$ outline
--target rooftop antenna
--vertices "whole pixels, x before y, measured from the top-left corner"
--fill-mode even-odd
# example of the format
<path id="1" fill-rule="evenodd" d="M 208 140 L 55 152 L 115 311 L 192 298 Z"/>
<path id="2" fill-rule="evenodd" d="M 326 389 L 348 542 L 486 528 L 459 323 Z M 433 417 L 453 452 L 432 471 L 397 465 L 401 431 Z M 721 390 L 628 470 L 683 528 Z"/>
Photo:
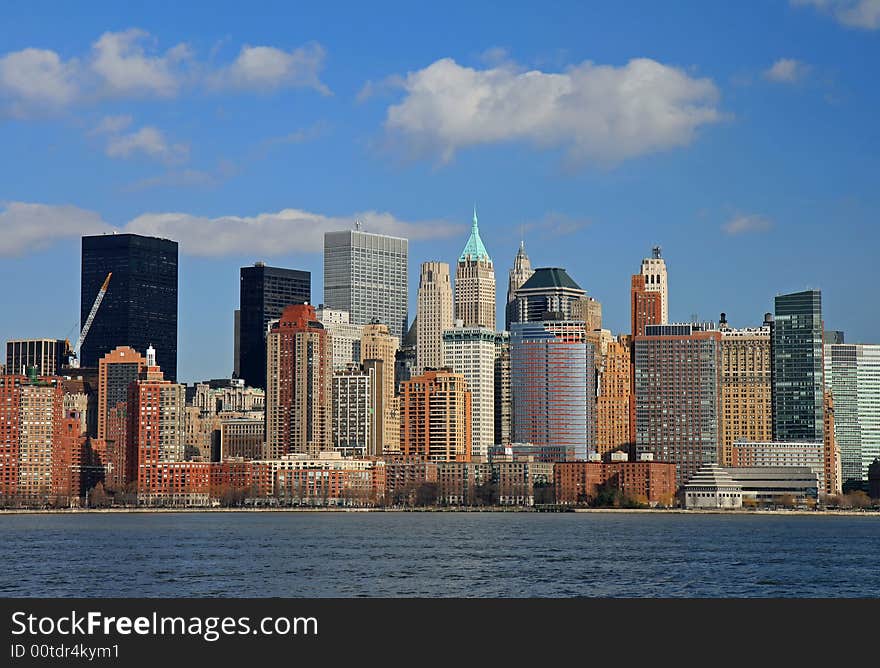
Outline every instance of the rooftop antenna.
<path id="1" fill-rule="evenodd" d="M 657 245 L 652 248 L 652 255 L 654 259 L 660 259 L 662 256 L 662 250 L 661 246 Z"/>
<path id="2" fill-rule="evenodd" d="M 361 223 L 359 219 L 356 219 L 355 223 L 355 227 L 356 231 L 360 231 L 361 227 Z"/>

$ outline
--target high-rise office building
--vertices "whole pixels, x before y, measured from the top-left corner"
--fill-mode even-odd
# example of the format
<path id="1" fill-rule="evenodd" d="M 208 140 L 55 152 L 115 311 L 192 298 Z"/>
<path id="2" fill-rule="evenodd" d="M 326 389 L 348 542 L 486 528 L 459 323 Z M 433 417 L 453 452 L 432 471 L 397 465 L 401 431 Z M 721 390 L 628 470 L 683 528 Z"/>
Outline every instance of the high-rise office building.
<path id="1" fill-rule="evenodd" d="M 442 333 L 453 326 L 453 296 L 448 263 L 430 261 L 422 263 L 417 301 L 417 324 L 416 369 L 419 374 L 427 369 L 439 369 L 443 363 L 443 354 Z"/>
<path id="2" fill-rule="evenodd" d="M 464 376 L 471 394 L 471 410 L 472 420 L 471 437 L 472 441 L 471 450 L 472 458 L 486 458 L 494 441 L 495 433 L 495 364 L 498 333 L 491 329 L 478 327 L 466 327 L 458 319 L 454 328 L 443 331 L 444 366 Z"/>
<path id="3" fill-rule="evenodd" d="M 266 333 L 270 321 L 281 317 L 283 310 L 290 305 L 310 303 L 311 299 L 311 274 L 307 271 L 270 267 L 258 261 L 253 266 L 240 268 L 239 362 L 239 377 L 244 379 L 248 386 L 266 389 Z"/>
<path id="4" fill-rule="evenodd" d="M 631 277 L 631 332 L 633 336 L 644 336 L 646 327 L 650 325 L 663 324 L 662 307 L 662 294 L 657 291 L 648 291 L 644 274 L 636 274 Z"/>
<path id="5" fill-rule="evenodd" d="M 507 296 L 507 302 L 505 312 L 505 330 L 509 331 L 511 324 L 517 320 L 517 310 L 516 291 L 531 277 L 534 272 L 531 267 L 531 263 L 524 249 L 524 242 L 522 241 L 515 257 L 513 269 L 509 270 L 509 276 Z"/>
<path id="6" fill-rule="evenodd" d="M 657 292 L 660 296 L 660 314 L 661 320 L 659 324 L 666 324 L 669 322 L 668 299 L 668 283 L 667 270 L 665 261 L 662 257 L 660 246 L 655 246 L 652 250 L 652 257 L 643 259 L 640 268 L 640 272 L 645 278 L 645 289 L 649 292 Z"/>
<path id="7" fill-rule="evenodd" d="M 823 328 L 821 294 L 820 290 L 809 290 L 801 292 L 776 296 L 775 301 L 775 316 L 771 330 L 773 441 L 798 441 L 823 442 Z"/>
<path id="8" fill-rule="evenodd" d="M 480 236 L 476 211 L 474 210 L 472 227 L 470 235 L 456 266 L 454 305 L 454 316 L 456 320 L 461 320 L 465 327 L 481 327 L 494 330 L 496 319 L 496 286 L 494 265 Z"/>
<path id="9" fill-rule="evenodd" d="M 648 325 L 644 336 L 634 336 L 634 386 L 636 455 L 651 454 L 655 460 L 676 464 L 677 484 L 682 485 L 705 464 L 717 463 L 719 438 L 719 399 L 721 334 L 709 324 L 686 324 Z"/>
<path id="10" fill-rule="evenodd" d="M 320 452 L 332 450 L 332 346 L 329 333 L 317 319 L 314 307 L 310 305 L 293 305 L 285 308 L 279 320 L 271 323 L 268 335 L 267 350 L 266 430 L 268 459 L 277 459 L 288 452 L 317 456 Z"/>
<path id="11" fill-rule="evenodd" d="M 398 339 L 391 334 L 387 325 L 375 322 L 364 326 L 361 343 L 361 357 L 365 367 L 370 366 L 374 368 L 381 391 L 381 406 L 378 401 L 376 405 L 384 418 L 381 427 L 377 427 L 377 438 L 374 442 L 376 452 L 399 452 L 400 427 L 398 402 L 395 396 L 396 392 L 395 370 Z"/>
<path id="12" fill-rule="evenodd" d="M 63 410 L 63 399 L 62 380 L 57 377 L 39 377 L 33 375 L 21 379 L 18 397 L 18 432 L 17 455 L 18 475 L 17 496 L 22 500 L 48 502 L 51 491 L 53 451 L 61 445 Z"/>
<path id="13" fill-rule="evenodd" d="M 324 303 L 327 308 L 349 311 L 350 322 L 357 325 L 369 324 L 375 320 L 387 325 L 394 336 L 401 340 L 407 329 L 408 317 L 408 243 L 406 239 L 361 231 L 358 225 L 358 229 L 324 233 Z"/>
<path id="14" fill-rule="evenodd" d="M 549 319 L 571 320 L 576 318 L 582 320 L 583 307 L 581 303 L 586 297 L 586 292 L 561 268 L 538 268 L 516 291 L 516 305 L 511 322 L 542 322 Z"/>
<path id="15" fill-rule="evenodd" d="M 445 369 L 427 371 L 402 383 L 401 400 L 401 451 L 405 456 L 435 462 L 458 461 L 471 461 L 471 396 L 464 375 Z"/>
<path id="16" fill-rule="evenodd" d="M 103 440 L 114 440 L 121 435 L 112 433 L 111 425 L 112 421 L 111 412 L 120 410 L 124 413 L 128 397 L 128 386 L 139 378 L 146 365 L 146 360 L 133 348 L 126 346 L 119 346 L 102 357 L 98 363 L 97 438 Z"/>
<path id="17" fill-rule="evenodd" d="M 60 373 L 61 369 L 66 363 L 67 342 L 63 340 L 51 339 L 20 339 L 6 341 L 6 372 L 12 374 L 27 374 L 30 367 L 34 368 L 38 376 L 52 376 Z"/>
<path id="18" fill-rule="evenodd" d="M 876 457 L 880 457 L 880 344 L 843 344 L 826 344 L 824 350 L 824 382 L 833 395 L 833 426 L 836 442 L 840 452 L 842 483 L 868 480 L 868 468 Z"/>
<path id="19" fill-rule="evenodd" d="M 107 291 L 80 351 L 80 364 L 84 367 L 95 367 L 102 356 L 119 346 L 128 346 L 143 352 L 152 344 L 163 362 L 166 377 L 173 381 L 177 376 L 178 272 L 178 245 L 175 241 L 132 234 L 106 234 L 82 237 L 81 298 L 81 324 L 85 323 L 100 289 L 108 274 L 113 272 Z"/>
<path id="20" fill-rule="evenodd" d="M 528 443 L 541 447 L 558 449 L 558 460 L 586 460 L 595 450 L 596 419 L 595 414 L 595 350 L 593 344 L 587 341 L 583 321 L 558 320 L 541 322 L 513 323 L 511 334 L 511 387 L 513 403 L 514 441 Z"/>
<path id="21" fill-rule="evenodd" d="M 770 350 L 770 323 L 769 316 L 762 327 L 737 329 L 728 327 L 725 314 L 722 314 L 719 330 L 721 334 L 720 350 L 721 358 L 719 431 L 720 435 L 719 461 L 724 467 L 741 465 L 731 463 L 731 450 L 737 441 L 766 442 L 772 439 L 771 363 Z"/>

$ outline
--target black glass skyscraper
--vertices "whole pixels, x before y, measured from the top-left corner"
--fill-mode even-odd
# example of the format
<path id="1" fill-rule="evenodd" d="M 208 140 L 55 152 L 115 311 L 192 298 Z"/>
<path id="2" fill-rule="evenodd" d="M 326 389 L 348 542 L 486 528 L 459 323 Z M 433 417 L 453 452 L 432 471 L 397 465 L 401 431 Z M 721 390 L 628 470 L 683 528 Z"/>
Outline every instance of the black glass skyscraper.
<path id="1" fill-rule="evenodd" d="M 775 300 L 775 316 L 771 334 L 773 439 L 777 441 L 806 441 L 822 443 L 824 430 L 823 419 L 824 410 L 823 399 L 823 328 L 821 294 L 819 290 L 810 290 L 802 292 L 777 296 Z"/>
<path id="2" fill-rule="evenodd" d="M 176 380 L 177 364 L 178 256 L 178 245 L 175 241 L 132 234 L 107 234 L 82 237 L 81 300 L 81 325 L 85 323 L 97 295 L 108 273 L 113 272 L 107 291 L 80 352 L 80 366 L 96 366 L 101 357 L 116 347 L 126 345 L 145 355 L 150 344 L 157 350 L 157 359 L 166 379 Z"/>
<path id="3" fill-rule="evenodd" d="M 265 389 L 266 385 L 266 332 L 269 321 L 280 317 L 284 307 L 294 304 L 310 303 L 311 297 L 311 274 L 307 271 L 271 267 L 259 262 L 253 266 L 240 268 L 239 358 L 239 373 L 247 385 Z"/>

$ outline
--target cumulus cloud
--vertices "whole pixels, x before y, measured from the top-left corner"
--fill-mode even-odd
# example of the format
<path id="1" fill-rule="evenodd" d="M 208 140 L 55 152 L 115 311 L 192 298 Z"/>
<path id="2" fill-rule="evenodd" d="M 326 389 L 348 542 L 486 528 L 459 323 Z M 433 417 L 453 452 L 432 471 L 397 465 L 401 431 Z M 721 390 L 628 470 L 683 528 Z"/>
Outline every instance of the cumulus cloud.
<path id="1" fill-rule="evenodd" d="M 133 118 L 129 115 L 112 115 L 103 117 L 98 124 L 89 134 L 94 135 L 117 134 L 121 132 L 131 125 Z"/>
<path id="2" fill-rule="evenodd" d="M 809 66 L 802 62 L 795 59 L 785 58 L 776 60 L 771 67 L 764 71 L 764 77 L 771 81 L 779 83 L 795 83 L 805 78 L 809 70 Z"/>
<path id="3" fill-rule="evenodd" d="M 39 250 L 61 239 L 72 238 L 90 234 L 97 234 L 111 231 L 110 226 L 105 223 L 98 214 L 70 205 L 57 206 L 11 201 L 13 202 L 0 202 L 0 256 L 15 256 L 27 251 Z"/>
<path id="4" fill-rule="evenodd" d="M 463 234 L 463 226 L 442 221 L 403 222 L 387 212 L 365 211 L 346 217 L 336 217 L 295 209 L 284 209 L 274 213 L 262 213 L 252 216 L 222 216 L 214 218 L 183 213 L 145 213 L 126 223 L 119 231 L 169 238 L 178 241 L 182 252 L 192 255 L 219 256 L 234 254 L 255 254 L 268 257 L 297 252 L 322 252 L 324 232 L 352 228 L 354 219 L 360 220 L 364 230 L 403 237 L 413 240 L 437 239 Z M 98 214 L 75 207 L 11 202 L 3 204 L 0 213 L 1 244 L 0 255 L 17 255 L 43 247 L 60 238 L 108 232 L 113 229 Z"/>
<path id="5" fill-rule="evenodd" d="M 153 44 L 148 32 L 137 29 L 130 29 L 125 31 L 104 33 L 93 45 L 93 56 L 90 65 L 93 72 L 101 79 L 102 89 L 108 94 L 116 96 L 132 95 L 136 96 L 151 95 L 170 97 L 175 95 L 182 83 L 183 73 L 180 68 L 192 57 L 189 47 L 182 43 L 161 54 L 148 52 L 145 46 Z"/>
<path id="6" fill-rule="evenodd" d="M 766 232 L 772 228 L 773 224 L 771 220 L 762 215 L 755 214 L 743 215 L 736 216 L 722 225 L 722 229 L 728 236 L 733 236 L 750 233 Z"/>
<path id="7" fill-rule="evenodd" d="M 54 51 L 29 48 L 0 57 L 0 101 L 6 99 L 11 112 L 15 115 L 25 115 L 29 110 L 50 111 L 71 103 L 78 96 L 78 64 L 74 61 L 64 62 Z"/>
<path id="8" fill-rule="evenodd" d="M 811 6 L 834 17 L 841 24 L 848 27 L 870 30 L 880 29 L 880 0 L 791 0 L 791 4 L 797 6 Z"/>
<path id="9" fill-rule="evenodd" d="M 330 90 L 320 81 L 319 74 L 324 64 L 325 50 L 321 45 L 313 43 L 288 52 L 274 47 L 264 46 L 244 46 L 234 62 L 211 76 L 211 84 L 218 88 L 230 88 L 246 90 L 270 91 L 285 87 L 310 87 L 324 94 L 330 94 Z"/>
<path id="10" fill-rule="evenodd" d="M 272 90 L 285 87 L 310 87 L 329 95 L 329 90 L 318 78 L 326 53 L 319 44 L 310 44 L 288 52 L 269 46 L 243 47 L 235 60 L 229 65 L 217 67 L 198 61 L 190 45 L 181 43 L 164 50 L 158 48 L 156 38 L 143 30 L 132 28 L 127 30 L 102 34 L 84 55 L 65 59 L 54 50 L 29 48 L 0 55 L 0 111 L 20 117 L 56 112 L 78 103 L 90 103 L 109 98 L 174 98 L 187 86 L 247 90 Z"/>
<path id="11" fill-rule="evenodd" d="M 189 153 L 189 147 L 184 144 L 173 144 L 169 143 L 161 130 L 152 126 L 145 126 L 132 133 L 112 136 L 108 142 L 105 152 L 108 157 L 119 158 L 128 158 L 142 156 L 171 163 L 185 160 Z"/>
<path id="12" fill-rule="evenodd" d="M 521 140 L 540 147 L 564 149 L 574 161 L 591 160 L 614 162 L 691 143 L 699 127 L 719 122 L 725 117 L 718 107 L 719 90 L 709 78 L 695 78 L 682 70 L 645 58 L 635 59 L 620 67 L 585 62 L 558 73 L 519 70 L 509 65 L 480 70 L 462 66 L 448 57 L 407 75 L 401 82 L 405 95 L 401 102 L 388 108 L 385 127 L 390 139 L 400 141 L 415 153 L 433 153 L 448 162 L 458 149 L 470 146 Z"/>

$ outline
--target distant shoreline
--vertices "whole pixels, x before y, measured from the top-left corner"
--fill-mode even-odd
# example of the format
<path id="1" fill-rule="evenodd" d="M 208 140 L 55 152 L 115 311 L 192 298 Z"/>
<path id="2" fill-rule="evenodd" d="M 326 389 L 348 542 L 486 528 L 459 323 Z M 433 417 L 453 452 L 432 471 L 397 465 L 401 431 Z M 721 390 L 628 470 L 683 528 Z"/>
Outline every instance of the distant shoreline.
<path id="1" fill-rule="evenodd" d="M 621 514 L 658 514 L 746 516 L 843 516 L 847 517 L 858 516 L 880 517 L 880 510 L 754 510 L 686 509 L 674 508 L 668 509 L 634 508 L 574 508 L 557 511 L 540 511 L 527 507 L 451 508 L 351 508 L 322 507 L 310 508 L 299 507 L 278 508 L 113 508 L 91 509 L 0 509 L 0 515 L 72 515 L 95 514 L 163 514 L 248 513 L 430 513 L 521 513 L 561 512 Z"/>

